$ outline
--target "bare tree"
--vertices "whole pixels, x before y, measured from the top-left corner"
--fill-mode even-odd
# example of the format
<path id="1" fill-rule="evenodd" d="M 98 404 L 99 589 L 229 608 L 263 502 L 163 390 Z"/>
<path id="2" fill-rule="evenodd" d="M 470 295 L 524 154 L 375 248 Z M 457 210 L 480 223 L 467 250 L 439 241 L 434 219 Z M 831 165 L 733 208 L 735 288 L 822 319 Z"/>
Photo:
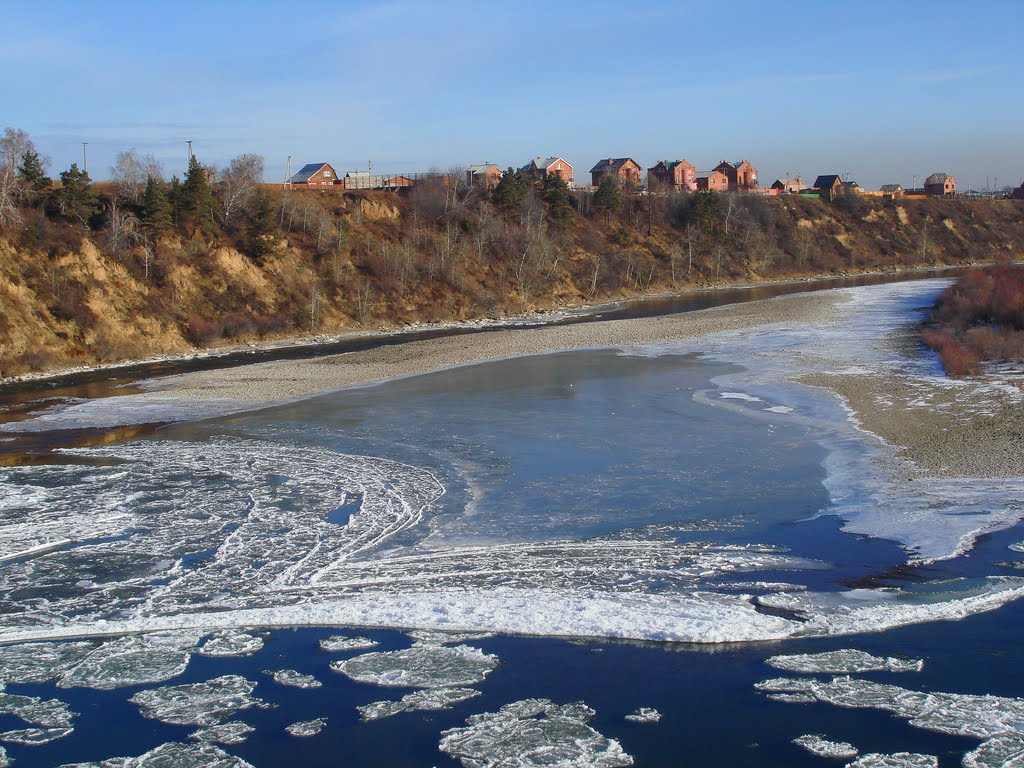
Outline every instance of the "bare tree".
<path id="1" fill-rule="evenodd" d="M 163 164 L 152 154 L 147 154 L 143 159 L 145 170 L 146 179 L 151 178 L 157 181 L 165 181 Z"/>
<path id="2" fill-rule="evenodd" d="M 137 151 L 133 148 L 117 155 L 114 166 L 111 170 L 113 181 L 115 185 L 116 195 L 121 201 L 133 204 L 138 204 L 144 191 L 148 175 L 146 163 L 138 156 Z"/>
<path id="3" fill-rule="evenodd" d="M 264 167 L 264 160 L 262 156 L 250 153 L 245 153 L 232 159 L 228 167 L 221 172 L 219 179 L 221 187 L 222 206 L 221 217 L 224 225 L 228 226 L 235 215 L 249 203 L 263 179 Z"/>
<path id="4" fill-rule="evenodd" d="M 35 152 L 35 146 L 25 131 L 6 127 L 0 141 L 0 226 L 17 224 L 21 219 L 17 204 L 21 191 L 22 181 L 17 172 L 22 158 L 28 152 Z"/>
<path id="5" fill-rule="evenodd" d="M 114 255 L 119 257 L 127 250 L 143 241 L 138 219 L 129 211 L 125 210 L 119 206 L 116 196 L 109 206 L 108 214 L 109 222 L 106 233 L 107 246 Z M 148 259 L 147 261 L 147 278 L 148 276 Z"/>

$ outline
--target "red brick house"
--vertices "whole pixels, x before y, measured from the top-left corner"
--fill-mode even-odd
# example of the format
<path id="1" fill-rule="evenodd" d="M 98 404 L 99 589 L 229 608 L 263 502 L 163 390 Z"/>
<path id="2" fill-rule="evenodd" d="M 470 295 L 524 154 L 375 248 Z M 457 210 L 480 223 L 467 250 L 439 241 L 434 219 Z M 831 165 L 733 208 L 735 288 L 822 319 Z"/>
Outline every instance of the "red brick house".
<path id="1" fill-rule="evenodd" d="M 569 187 L 573 186 L 573 167 L 563 159 L 559 157 L 551 157 L 545 158 L 537 157 L 521 168 L 523 172 L 538 179 L 542 179 L 549 173 L 558 174 Z"/>
<path id="2" fill-rule="evenodd" d="M 593 186 L 599 186 L 602 178 L 606 174 L 613 174 L 622 186 L 635 188 L 640 186 L 642 173 L 642 169 L 640 165 L 630 158 L 609 158 L 600 161 L 591 169 L 592 181 Z"/>
<path id="3" fill-rule="evenodd" d="M 757 170 L 749 161 L 741 160 L 742 161 L 730 162 L 722 161 L 714 170 L 724 173 L 728 180 L 728 190 L 746 192 L 757 190 L 758 186 Z"/>
<path id="4" fill-rule="evenodd" d="M 664 190 L 673 189 L 677 191 L 697 191 L 697 172 L 695 166 L 685 160 L 663 161 L 648 169 L 648 188 L 653 191 L 657 188 Z"/>
<path id="5" fill-rule="evenodd" d="M 494 164 L 483 164 L 481 165 L 472 165 L 467 168 L 466 173 L 467 185 L 474 187 L 478 187 L 489 190 L 495 188 L 503 175 L 502 169 L 498 166 Z"/>
<path id="6" fill-rule="evenodd" d="M 697 190 L 707 192 L 724 192 L 728 191 L 728 178 L 723 172 L 716 170 L 700 172 L 697 178 Z"/>
<path id="7" fill-rule="evenodd" d="M 310 186 L 323 186 L 332 185 L 338 182 L 338 177 L 333 167 L 326 163 L 312 163 L 304 166 L 288 180 L 288 184 L 298 184 Z"/>
<path id="8" fill-rule="evenodd" d="M 926 195 L 938 197 L 950 196 L 954 193 L 956 186 L 955 178 L 945 173 L 933 173 L 924 180 L 924 190 Z"/>

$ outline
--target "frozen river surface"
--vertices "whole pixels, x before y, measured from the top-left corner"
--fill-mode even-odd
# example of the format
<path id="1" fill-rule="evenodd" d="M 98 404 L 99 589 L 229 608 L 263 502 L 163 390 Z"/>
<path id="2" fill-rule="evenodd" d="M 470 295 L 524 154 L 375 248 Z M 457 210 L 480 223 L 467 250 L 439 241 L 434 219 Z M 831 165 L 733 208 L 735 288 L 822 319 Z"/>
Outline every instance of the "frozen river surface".
<path id="1" fill-rule="evenodd" d="M 748 764 L 735 744 L 716 753 L 692 708 L 721 701 L 757 714 L 734 729 L 752 745 L 778 742 L 772 720 L 792 724 L 800 711 L 815 723 L 750 759 L 761 765 L 815 764 L 821 752 L 856 749 L 860 766 L 935 759 L 951 765 L 1023 753 L 1021 691 L 973 689 L 956 675 L 931 682 L 954 690 L 936 704 L 954 712 L 944 720 L 908 701 L 891 682 L 909 640 L 887 647 L 885 638 L 922 637 L 939 625 L 951 639 L 986 621 L 1018 615 L 1023 586 L 1010 545 L 1020 541 L 1020 481 L 953 478 L 896 482 L 881 467 L 891 449 L 858 430 L 833 395 L 786 381 L 797 373 L 854 371 L 936 378 L 933 361 L 892 352 L 884 339 L 932 299 L 941 283 L 918 283 L 849 289 L 837 322 L 821 327 L 769 327 L 674 345 L 567 353 L 482 364 L 334 394 L 249 414 L 166 428 L 151 439 L 63 452 L 67 462 L 0 470 L 0 671 L 1 742 L 19 766 L 95 760 L 101 765 L 276 765 L 283 754 L 302 754 L 305 765 L 333 764 L 343 742 L 358 765 L 497 765 L 512 755 L 523 765 L 659 765 L 659 760 L 714 755 L 716 764 Z M 874 679 L 843 685 L 822 677 L 781 679 L 765 658 L 804 649 L 876 651 L 889 664 L 848 670 Z M 885 712 L 894 734 L 882 740 L 859 721 L 871 707 Z M 912 686 L 950 646 L 932 652 L 900 686 Z M 667 692 L 663 681 L 697 675 L 702 687 Z M 1000 693 L 996 715 L 965 695 Z M 959 719 L 985 720 L 973 729 L 934 726 Z M 735 702 L 737 679 L 748 701 Z"/>

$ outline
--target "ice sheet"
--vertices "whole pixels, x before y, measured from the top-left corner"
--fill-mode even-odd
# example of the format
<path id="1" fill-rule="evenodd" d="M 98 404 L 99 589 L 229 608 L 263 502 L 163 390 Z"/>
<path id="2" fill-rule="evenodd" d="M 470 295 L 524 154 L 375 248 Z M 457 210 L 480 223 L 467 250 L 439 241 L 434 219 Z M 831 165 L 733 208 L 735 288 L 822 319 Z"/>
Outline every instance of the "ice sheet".
<path id="1" fill-rule="evenodd" d="M 310 737 L 318 734 L 326 727 L 326 718 L 318 718 L 310 720 L 297 722 L 287 726 L 285 730 L 291 735 L 295 737 Z"/>
<path id="2" fill-rule="evenodd" d="M 203 742 L 231 745 L 243 743 L 256 728 L 247 723 L 239 721 L 233 721 L 208 727 L 193 733 L 190 738 Z"/>
<path id="3" fill-rule="evenodd" d="M 295 670 L 287 669 L 281 670 L 264 670 L 264 673 L 272 677 L 275 683 L 280 685 L 305 689 L 317 688 L 322 686 L 322 683 L 314 676 L 301 673 Z"/>
<path id="4" fill-rule="evenodd" d="M 625 752 L 616 740 L 605 737 L 588 725 L 595 712 L 581 702 L 561 706 L 547 699 L 528 699 L 503 706 L 498 712 L 474 715 L 467 719 L 467 726 L 443 731 L 439 749 L 460 761 L 467 768 L 495 768 L 514 765 L 518 768 L 530 768 L 544 766 L 587 766 L 591 768 L 614 768 L 633 765 L 633 758 Z"/>
<path id="5" fill-rule="evenodd" d="M 187 744 L 171 742 L 159 746 L 138 757 L 128 758 L 114 758 L 97 762 L 66 764 L 59 768 L 254 768 L 251 764 L 227 753 L 218 747 L 209 743 Z"/>
<path id="6" fill-rule="evenodd" d="M 41 745 L 70 735 L 74 729 L 70 727 L 56 727 L 52 728 L 32 728 L 11 730 L 0 733 L 0 741 L 33 746 Z"/>
<path id="7" fill-rule="evenodd" d="M 382 686 L 428 688 L 456 687 L 472 685 L 483 681 L 499 663 L 496 656 L 468 646 L 454 646 L 416 645 L 410 648 L 396 651 L 370 653 L 344 660 L 331 662 L 330 668 L 356 681 Z"/>
<path id="8" fill-rule="evenodd" d="M 141 714 L 145 717 L 172 724 L 204 726 L 216 726 L 237 712 L 255 707 L 266 707 L 266 703 L 251 694 L 257 684 L 238 675 L 225 675 L 205 682 L 165 687 L 137 692 L 129 700 L 139 706 Z"/>
<path id="9" fill-rule="evenodd" d="M 802 735 L 792 741 L 812 754 L 821 757 L 843 759 L 851 759 L 859 755 L 859 750 L 853 745 L 847 742 L 838 742 L 829 740 L 820 735 Z"/>
<path id="10" fill-rule="evenodd" d="M 321 649 L 328 652 L 344 652 L 361 650 L 365 650 L 378 646 L 378 642 L 368 638 L 360 636 L 351 637 L 341 635 L 337 635 L 321 640 L 319 644 Z"/>
<path id="11" fill-rule="evenodd" d="M 873 753 L 867 754 L 848 764 L 846 768 L 938 768 L 938 759 L 934 756 L 914 753 L 898 752 L 900 753 L 887 754 Z"/>
<path id="12" fill-rule="evenodd" d="M 877 657 L 862 651 L 851 649 L 844 649 L 816 654 L 779 655 L 768 658 L 765 663 L 775 668 L 791 672 L 839 674 L 850 674 L 874 671 L 905 672 L 919 672 L 923 667 L 923 660 L 903 659 L 892 657 Z"/>
<path id="13" fill-rule="evenodd" d="M 76 665 L 61 674 L 57 684 L 60 688 L 84 687 L 106 690 L 135 685 L 165 681 L 184 673 L 201 633 L 193 631 L 180 631 L 127 636 L 105 642 L 86 656 Z"/>
<path id="14" fill-rule="evenodd" d="M 470 688 L 438 688 L 415 691 L 404 696 L 399 701 L 380 701 L 357 707 L 363 720 L 376 720 L 396 715 L 403 712 L 422 711 L 437 711 L 449 709 L 456 704 L 481 695 L 480 691 Z"/>
<path id="15" fill-rule="evenodd" d="M 1024 768 L 1024 734 L 1016 732 L 997 735 L 985 741 L 976 749 L 965 755 L 963 761 L 963 768 Z"/>
<path id="16" fill-rule="evenodd" d="M 55 699 L 44 700 L 38 697 L 20 695 L 0 692 L 0 714 L 8 714 L 16 716 L 29 724 L 45 729 L 70 728 L 78 713 L 72 712 L 66 703 Z"/>
<path id="17" fill-rule="evenodd" d="M 662 716 L 660 712 L 656 709 L 648 707 L 641 707 L 624 717 L 625 721 L 640 723 L 655 723 L 660 722 Z"/>
<path id="18" fill-rule="evenodd" d="M 241 657 L 254 654 L 263 648 L 264 642 L 262 637 L 243 632 L 227 631 L 223 631 L 212 634 L 197 651 L 201 655 L 216 657 Z"/>

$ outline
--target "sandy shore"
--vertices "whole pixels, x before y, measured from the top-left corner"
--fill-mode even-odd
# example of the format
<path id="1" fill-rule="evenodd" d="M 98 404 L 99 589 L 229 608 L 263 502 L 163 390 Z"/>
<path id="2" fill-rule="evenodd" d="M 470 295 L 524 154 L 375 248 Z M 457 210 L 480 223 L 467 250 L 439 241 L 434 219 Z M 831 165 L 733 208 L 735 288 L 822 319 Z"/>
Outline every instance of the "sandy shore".
<path id="1" fill-rule="evenodd" d="M 777 323 L 825 323 L 837 320 L 835 308 L 841 297 L 828 291 L 773 298 L 668 316 L 606 321 L 515 330 L 508 329 L 412 342 L 322 358 L 294 361 L 274 361 L 227 369 L 196 372 L 163 378 L 146 385 L 151 397 L 179 397 L 193 400 L 228 399 L 257 404 L 284 401 L 340 389 L 467 364 L 512 357 L 591 348 L 616 348 L 694 338 L 721 332 Z"/>

